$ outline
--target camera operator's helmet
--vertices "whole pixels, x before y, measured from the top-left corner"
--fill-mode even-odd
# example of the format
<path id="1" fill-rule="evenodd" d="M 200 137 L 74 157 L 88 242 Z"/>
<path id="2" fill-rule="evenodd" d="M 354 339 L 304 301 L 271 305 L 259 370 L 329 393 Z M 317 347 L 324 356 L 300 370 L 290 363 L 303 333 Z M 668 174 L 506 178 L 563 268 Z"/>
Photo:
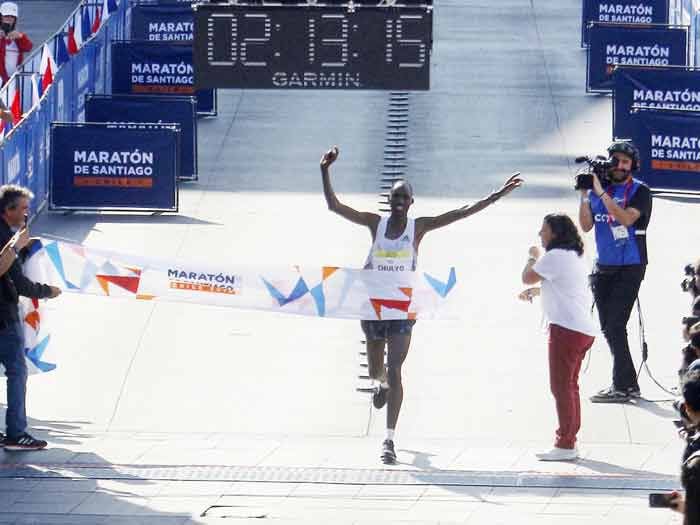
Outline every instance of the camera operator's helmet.
<path id="1" fill-rule="evenodd" d="M 632 165 L 631 167 L 632 171 L 638 170 L 640 166 L 640 157 L 639 152 L 635 145 L 630 141 L 615 141 L 607 149 L 609 156 L 616 152 L 624 154 L 632 159 Z"/>

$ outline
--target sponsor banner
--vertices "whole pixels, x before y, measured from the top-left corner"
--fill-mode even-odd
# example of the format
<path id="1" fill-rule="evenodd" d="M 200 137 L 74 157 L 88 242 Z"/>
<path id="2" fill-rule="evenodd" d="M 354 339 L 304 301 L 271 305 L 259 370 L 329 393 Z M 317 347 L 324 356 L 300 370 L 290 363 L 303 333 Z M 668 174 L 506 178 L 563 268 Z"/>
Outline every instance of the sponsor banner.
<path id="1" fill-rule="evenodd" d="M 95 82 L 94 92 L 101 93 L 109 92 L 106 82 L 107 77 L 106 70 L 108 66 L 107 59 L 107 48 L 109 47 L 107 39 L 107 31 L 103 30 L 93 37 L 90 43 L 94 48 L 94 84 Z"/>
<path id="2" fill-rule="evenodd" d="M 227 263 L 216 265 L 196 262 L 153 260 L 131 255 L 110 253 L 60 241 L 43 239 L 43 247 L 32 256 L 33 262 L 42 268 L 43 282 L 61 287 L 65 292 L 142 300 L 190 303 L 320 317 L 375 320 L 452 318 L 458 312 L 457 305 L 450 311 L 457 279 L 454 267 L 438 271 L 391 272 L 323 266 L 305 267 L 296 266 L 248 267 Z"/>
<path id="3" fill-rule="evenodd" d="M 669 0 L 583 0 L 582 19 L 582 31 L 581 40 L 582 46 L 588 45 L 588 22 L 603 22 L 623 24 L 669 24 Z"/>
<path id="4" fill-rule="evenodd" d="M 180 131 L 175 124 L 137 124 L 127 125 L 91 123 L 83 124 L 66 124 L 54 123 L 51 128 L 50 209 L 93 209 L 177 211 L 177 187 L 176 176 L 178 169 Z"/>
<path id="5" fill-rule="evenodd" d="M 137 5 L 132 6 L 131 40 L 143 40 L 159 42 L 192 42 L 194 27 L 194 12 L 189 5 L 176 6 L 154 5 Z"/>
<path id="6" fill-rule="evenodd" d="M 73 83 L 74 93 L 73 93 L 75 108 L 74 113 L 75 121 L 80 122 L 85 122 L 85 97 L 90 93 L 95 92 L 95 62 L 96 48 L 90 43 L 88 43 L 81 48 L 80 52 L 72 58 L 73 66 Z"/>
<path id="7" fill-rule="evenodd" d="M 193 97 L 184 97 L 149 95 L 89 95 L 86 101 L 86 119 L 90 122 L 109 122 L 176 123 L 180 125 L 181 133 L 181 146 L 180 171 L 178 178 L 182 180 L 197 180 L 197 139 L 196 102 Z"/>
<path id="8" fill-rule="evenodd" d="M 56 368 L 56 345 L 50 343 L 50 332 L 51 322 L 49 308 L 46 307 L 47 300 L 30 299 L 23 297 L 19 297 L 19 316 L 22 322 L 24 335 L 24 347 L 25 360 L 29 374 L 34 374 L 51 371 Z M 48 283 L 51 274 L 49 266 L 44 264 L 35 254 L 42 250 L 43 246 L 42 241 L 35 241 L 27 247 L 30 254 L 23 264 L 23 272 L 30 280 L 40 283 Z"/>
<path id="9" fill-rule="evenodd" d="M 15 184 L 23 186 L 27 186 L 26 172 L 27 164 L 27 140 L 28 126 L 25 124 L 14 128 L 6 135 L 2 145 L 5 176 L 5 183 L 10 184 Z"/>
<path id="10" fill-rule="evenodd" d="M 612 75 L 616 65 L 655 66 L 686 66 L 688 57 L 687 28 L 658 26 L 648 27 L 640 26 L 634 27 L 597 23 L 591 23 L 589 33 L 589 47 L 587 53 L 587 91 L 604 92 L 611 91 L 614 85 Z"/>
<path id="11" fill-rule="evenodd" d="M 156 94 L 196 96 L 198 105 L 197 113 L 212 114 L 216 112 L 213 90 L 201 90 L 195 91 L 192 45 L 188 44 L 145 42 L 113 42 L 112 47 L 112 94 Z"/>
<path id="12" fill-rule="evenodd" d="M 69 61 L 61 66 L 55 76 L 52 89 L 55 93 L 55 107 L 54 120 L 64 122 L 74 122 L 75 113 L 76 99 L 74 89 L 74 75 L 73 71 L 74 61 Z"/>
<path id="13" fill-rule="evenodd" d="M 264 268 L 226 264 L 218 266 L 194 262 L 154 260 L 132 255 L 111 253 L 61 241 L 43 239 L 33 244 L 24 266 L 25 275 L 34 281 L 57 286 L 67 293 L 95 295 L 110 298 L 188 303 L 329 318 L 381 320 L 408 319 L 455 319 L 464 311 L 456 290 L 457 278 L 455 268 L 410 272 L 390 272 L 322 266 L 311 267 L 281 266 Z M 47 372 L 56 368 L 55 344 L 49 344 L 51 326 L 44 300 L 22 300 L 20 306 L 25 335 L 25 353 L 30 373 Z"/>
<path id="14" fill-rule="evenodd" d="M 646 182 L 654 190 L 674 190 L 700 192 L 700 115 L 660 110 L 639 109 L 632 112 L 632 131 L 631 138 L 640 150 L 641 164 L 638 177 Z"/>
<path id="15" fill-rule="evenodd" d="M 36 110 L 30 113 L 26 118 L 25 128 L 27 128 L 26 139 L 26 186 L 37 196 L 42 196 L 46 194 L 46 182 L 43 158 L 43 153 L 41 149 L 44 137 L 43 126 L 47 125 L 44 112 Z M 38 206 L 42 201 L 38 199 L 32 199 L 37 201 Z"/>
<path id="16" fill-rule="evenodd" d="M 667 68 L 659 67 L 635 67 L 621 66 L 616 69 L 613 76 L 614 80 L 613 105 L 613 136 L 617 138 L 629 138 L 633 131 L 630 113 L 633 108 L 640 108 L 691 111 L 700 111 L 700 71 L 678 67 Z"/>

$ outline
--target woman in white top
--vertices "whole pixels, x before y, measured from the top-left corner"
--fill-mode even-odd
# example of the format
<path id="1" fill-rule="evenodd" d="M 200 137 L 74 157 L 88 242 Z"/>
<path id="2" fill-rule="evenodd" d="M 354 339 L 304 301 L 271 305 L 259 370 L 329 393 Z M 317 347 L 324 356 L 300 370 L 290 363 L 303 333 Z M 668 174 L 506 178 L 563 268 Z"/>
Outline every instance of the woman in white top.
<path id="1" fill-rule="evenodd" d="M 520 299 L 531 301 L 535 295 L 542 295 L 542 306 L 549 330 L 549 353 L 550 385 L 555 401 L 559 424 L 553 449 L 537 455 L 540 460 L 547 461 L 573 460 L 577 458 L 576 436 L 580 427 L 580 401 L 578 381 L 579 372 L 584 356 L 593 343 L 597 329 L 591 314 L 592 296 L 588 283 L 589 272 L 583 259 L 583 243 L 574 222 L 566 214 L 550 214 L 545 216 L 539 234 L 545 252 L 540 258 L 540 249 L 535 246 L 530 247 L 528 260 L 522 272 L 522 282 L 529 285 L 541 283 L 541 287 L 528 288 L 519 295 Z"/>

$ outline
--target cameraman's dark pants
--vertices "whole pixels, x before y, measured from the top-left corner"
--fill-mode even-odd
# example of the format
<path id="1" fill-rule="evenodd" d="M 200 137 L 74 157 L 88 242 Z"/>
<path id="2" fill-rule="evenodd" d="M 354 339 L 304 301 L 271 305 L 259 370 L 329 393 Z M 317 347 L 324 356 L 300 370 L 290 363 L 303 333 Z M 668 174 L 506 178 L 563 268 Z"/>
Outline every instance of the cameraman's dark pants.
<path id="1" fill-rule="evenodd" d="M 613 385 L 617 390 L 624 391 L 631 388 L 638 388 L 636 372 L 630 352 L 627 335 L 627 325 L 632 309 L 637 298 L 640 286 L 645 274 L 646 266 L 640 265 L 630 266 L 609 267 L 600 268 L 592 277 L 593 292 L 599 316 L 601 328 L 610 348 L 613 358 Z"/>

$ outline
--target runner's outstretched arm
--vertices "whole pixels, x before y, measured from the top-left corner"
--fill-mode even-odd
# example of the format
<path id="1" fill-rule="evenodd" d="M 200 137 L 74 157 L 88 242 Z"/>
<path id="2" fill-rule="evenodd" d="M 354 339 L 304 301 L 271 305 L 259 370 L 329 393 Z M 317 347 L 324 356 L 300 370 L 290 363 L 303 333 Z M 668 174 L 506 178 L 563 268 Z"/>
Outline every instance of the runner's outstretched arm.
<path id="1" fill-rule="evenodd" d="M 508 194 L 515 189 L 522 185 L 523 181 L 520 177 L 520 173 L 515 173 L 508 179 L 498 191 L 493 192 L 489 195 L 474 203 L 442 214 L 434 217 L 421 217 L 416 220 L 416 227 L 417 235 L 421 236 L 428 232 L 448 225 L 456 221 L 470 216 L 480 211 Z"/>
<path id="2" fill-rule="evenodd" d="M 350 221 L 357 224 L 366 226 L 374 232 L 379 221 L 379 215 L 372 213 L 358 211 L 340 202 L 333 189 L 330 181 L 329 168 L 337 160 L 339 153 L 337 146 L 334 146 L 323 155 L 320 162 L 320 167 L 322 176 L 324 195 L 329 209 Z"/>

